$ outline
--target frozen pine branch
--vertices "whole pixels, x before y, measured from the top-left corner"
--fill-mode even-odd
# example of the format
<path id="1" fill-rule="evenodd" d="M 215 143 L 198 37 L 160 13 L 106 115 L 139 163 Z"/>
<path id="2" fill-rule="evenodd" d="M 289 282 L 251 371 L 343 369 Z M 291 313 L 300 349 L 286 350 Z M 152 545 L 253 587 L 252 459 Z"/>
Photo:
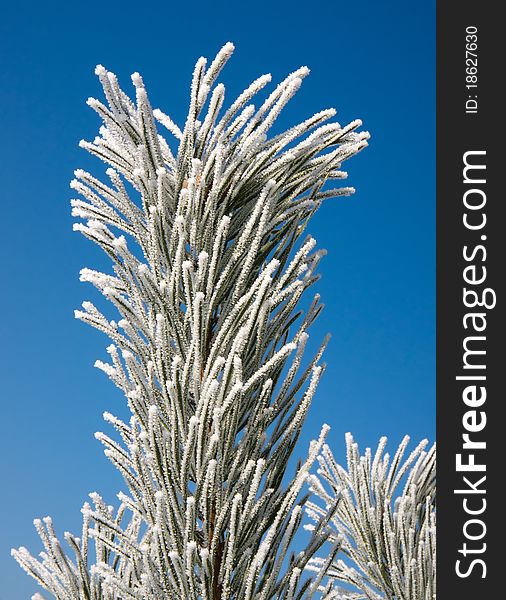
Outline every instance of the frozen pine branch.
<path id="1" fill-rule="evenodd" d="M 326 426 L 292 476 L 287 468 L 324 366 L 320 362 L 324 344 L 311 361 L 303 358 L 309 327 L 322 309 L 317 296 L 304 315 L 298 307 L 303 294 L 314 283 L 321 254 L 311 237 L 302 238 L 308 221 L 324 199 L 351 194 L 353 188 L 324 186 L 327 181 L 345 179 L 342 163 L 366 146 L 368 133 L 358 131 L 360 120 L 344 126 L 332 121 L 334 110 L 325 110 L 282 133 L 270 137 L 270 128 L 309 72 L 305 66 L 291 74 L 258 102 L 258 94 L 270 81 L 270 75 L 261 76 L 225 109 L 225 87 L 216 80 L 234 48 L 227 43 L 211 64 L 199 58 L 193 74 L 187 119 L 181 126 L 160 110 L 152 110 L 141 75 L 133 74 L 134 100 L 121 89 L 115 75 L 99 65 L 96 70 L 107 101 L 87 101 L 104 122 L 96 139 L 80 145 L 107 164 L 107 182 L 79 169 L 71 186 L 79 196 L 71 202 L 77 230 L 101 247 L 113 263 L 111 273 L 85 268 L 80 280 L 92 283 L 109 302 L 115 315 L 86 302 L 75 316 L 105 333 L 111 340 L 108 362 L 95 363 L 125 395 L 132 417 L 126 423 L 105 412 L 105 418 L 117 435 L 96 434 L 107 456 L 125 479 L 126 491 L 118 494 L 119 506 L 114 510 L 95 492 L 84 506 L 82 536 L 64 533 L 66 545 L 60 541 L 49 518 L 34 521 L 45 550 L 36 559 L 24 547 L 12 552 L 20 564 L 50 595 L 59 600 L 201 599 L 206 600 L 292 600 L 314 596 L 320 583 L 307 575 L 306 565 L 327 539 L 327 518 L 317 524 L 306 550 L 294 555 L 291 544 L 301 522 L 306 499 L 301 493 L 313 462 L 323 448 Z"/>
<path id="2" fill-rule="evenodd" d="M 406 457 L 409 437 L 404 438 L 392 459 L 385 452 L 387 440 L 382 438 L 374 455 L 368 447 L 362 456 L 351 435 L 347 434 L 347 469 L 337 464 L 328 446 L 324 445 L 319 459 L 318 475 L 311 475 L 309 481 L 313 494 L 320 500 L 308 502 L 304 510 L 317 525 L 328 520 L 329 506 L 336 507 L 330 522 L 330 541 L 339 544 L 343 555 L 322 570 L 327 558 L 311 558 L 308 568 L 329 577 L 330 583 L 326 589 L 329 596 L 338 600 L 436 600 L 436 561 L 436 495 L 435 480 L 436 464 L 435 445 L 426 451 L 427 441 L 423 441 Z M 339 582 L 346 582 L 348 590 L 339 586 Z M 313 525 L 305 526 L 312 531 Z"/>

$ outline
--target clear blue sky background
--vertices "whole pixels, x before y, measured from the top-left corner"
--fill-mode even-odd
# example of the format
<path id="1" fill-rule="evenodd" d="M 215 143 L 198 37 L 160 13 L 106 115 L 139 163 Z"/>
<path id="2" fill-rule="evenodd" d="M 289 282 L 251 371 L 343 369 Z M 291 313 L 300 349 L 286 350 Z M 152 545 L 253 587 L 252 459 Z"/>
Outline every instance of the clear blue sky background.
<path id="1" fill-rule="evenodd" d="M 1 84 L 0 95 L 0 159 L 2 216 L 0 220 L 0 249 L 3 292 L 0 296 L 1 388 L 0 600 L 26 600 L 37 588 L 12 560 L 8 549 L 22 544 L 39 551 L 31 520 L 37 516 L 54 515 L 58 531 L 80 531 L 80 508 L 89 491 L 100 491 L 112 502 L 121 482 L 92 434 L 102 427 L 102 411 L 122 412 L 123 399 L 102 373 L 91 368 L 95 358 L 104 358 L 107 339 L 73 319 L 73 310 L 85 299 L 94 298 L 93 290 L 77 281 L 80 267 L 104 265 L 99 249 L 71 231 L 69 179 L 78 166 L 102 175 L 104 167 L 76 146 L 80 138 L 92 139 L 100 122 L 84 101 L 101 93 L 93 71 L 97 62 L 116 72 L 129 90 L 129 74 L 137 70 L 143 75 L 153 102 L 180 122 L 185 114 L 189 81 L 194 62 L 201 54 L 211 57 L 225 41 L 232 40 L 238 49 L 222 76 L 231 98 L 260 73 L 272 72 L 276 80 L 305 63 L 313 70 L 282 118 L 286 127 L 328 106 L 336 106 L 341 123 L 360 116 L 372 134 L 370 147 L 345 165 L 358 192 L 352 199 L 328 201 L 309 228 L 329 254 L 323 263 L 320 290 L 327 307 L 311 337 L 315 342 L 330 330 L 334 336 L 326 356 L 328 367 L 307 423 L 304 447 L 325 420 L 332 426 L 330 441 L 341 459 L 345 431 L 352 431 L 363 446 L 373 444 L 385 433 L 395 444 L 406 431 L 416 439 L 435 436 L 435 35 L 433 2 L 390 0 L 246 2 L 96 2 L 52 2 L 4 3 L 0 27 Z"/>

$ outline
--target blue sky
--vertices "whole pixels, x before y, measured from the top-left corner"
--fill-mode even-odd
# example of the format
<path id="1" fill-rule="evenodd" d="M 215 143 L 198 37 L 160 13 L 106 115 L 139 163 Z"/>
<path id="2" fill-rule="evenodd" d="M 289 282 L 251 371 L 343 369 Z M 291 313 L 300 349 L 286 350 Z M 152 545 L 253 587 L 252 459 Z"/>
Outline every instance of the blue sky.
<path id="1" fill-rule="evenodd" d="M 102 411 L 122 412 L 123 401 L 118 391 L 92 365 L 96 358 L 104 358 L 107 339 L 74 319 L 73 311 L 85 299 L 94 298 L 93 290 L 78 282 L 78 269 L 105 265 L 98 249 L 72 231 L 69 202 L 72 195 L 68 185 L 75 168 L 82 167 L 100 176 L 105 168 L 76 145 L 81 138 L 92 139 L 100 122 L 85 104 L 86 97 L 100 94 L 93 67 L 99 62 L 117 73 L 125 88 L 130 88 L 129 74 L 141 72 L 153 102 L 180 123 L 185 113 L 191 69 L 199 55 L 211 57 L 228 39 L 236 44 L 236 53 L 221 76 L 231 98 L 262 72 L 272 72 L 275 81 L 304 63 L 313 71 L 280 120 L 287 127 L 323 108 L 336 106 L 340 123 L 359 117 L 372 135 L 370 147 L 345 165 L 358 192 L 349 199 L 328 201 L 308 228 L 327 252 L 318 289 L 327 307 L 311 335 L 314 345 L 329 331 L 334 335 L 326 355 L 327 369 L 308 419 L 302 443 L 305 447 L 324 421 L 332 426 L 329 440 L 339 458 L 343 457 L 344 433 L 351 430 L 362 445 L 374 444 L 383 433 L 395 443 L 407 432 L 415 439 L 435 435 L 435 38 L 433 2 L 409 3 L 397 0 L 255 2 L 244 5 L 230 2 L 87 2 L 59 3 L 6 3 L 0 25 L 1 84 L 0 89 L 0 158 L 2 217 L 0 221 L 0 250 L 3 292 L 0 296 L 0 366 L 2 406 L 0 525 L 0 600 L 23 600 L 38 589 L 10 558 L 9 549 L 22 544 L 37 552 L 40 548 L 32 526 L 33 517 L 51 514 L 59 531 L 80 529 L 80 507 L 90 491 L 98 490 L 111 502 L 122 483 L 92 434 L 102 428 Z"/>

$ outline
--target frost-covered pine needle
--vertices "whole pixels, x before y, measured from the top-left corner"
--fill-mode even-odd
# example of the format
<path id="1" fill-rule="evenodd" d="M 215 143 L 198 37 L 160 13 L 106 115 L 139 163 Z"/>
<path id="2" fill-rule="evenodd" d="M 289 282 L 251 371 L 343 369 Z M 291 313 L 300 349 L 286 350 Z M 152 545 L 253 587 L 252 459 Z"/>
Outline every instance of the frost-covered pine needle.
<path id="1" fill-rule="evenodd" d="M 325 540 L 325 527 L 317 527 L 306 551 L 296 555 L 289 549 L 301 521 L 302 491 L 315 457 L 322 451 L 326 427 L 290 479 L 286 469 L 322 371 L 321 352 L 304 367 L 302 357 L 309 327 L 320 311 L 318 297 L 301 317 L 298 307 L 301 296 L 313 283 L 322 252 L 314 250 L 314 239 L 302 239 L 307 222 L 324 199 L 353 193 L 352 187 L 322 189 L 327 180 L 343 179 L 342 163 L 367 145 L 368 133 L 358 131 L 360 120 L 345 126 L 330 121 L 335 111 L 323 111 L 285 132 L 269 137 L 276 119 L 309 72 L 305 66 L 286 77 L 264 100 L 256 100 L 271 76 L 261 76 L 225 109 L 225 87 L 216 80 L 234 48 L 227 43 L 210 64 L 199 58 L 193 74 L 186 122 L 178 125 L 164 112 L 152 108 L 141 75 L 133 74 L 134 98 L 122 90 L 115 75 L 99 65 L 96 70 L 106 99 L 87 101 L 104 122 L 96 139 L 79 144 L 108 165 L 106 181 L 78 169 L 71 186 L 79 196 L 72 201 L 75 229 L 100 246 L 112 261 L 111 273 L 83 268 L 80 280 L 94 284 L 116 312 L 110 316 L 87 301 L 75 316 L 110 336 L 109 361 L 95 363 L 124 393 L 132 416 L 126 423 L 106 412 L 103 418 L 116 429 L 116 436 L 97 433 L 106 455 L 123 476 L 127 491 L 118 494 L 119 506 L 115 511 L 95 492 L 84 506 L 82 537 L 65 533 L 66 547 L 59 540 L 49 518 L 34 522 L 45 549 L 36 559 L 23 547 L 12 552 L 21 566 L 58 600 L 201 599 L 298 599 L 313 594 L 305 566 Z"/>
<path id="2" fill-rule="evenodd" d="M 307 568 L 331 579 L 328 589 L 335 599 L 378 600 L 436 600 L 436 445 L 426 450 L 427 440 L 422 441 L 407 457 L 408 436 L 404 438 L 392 459 L 385 452 L 387 440 L 382 438 L 374 455 L 369 448 L 362 456 L 350 433 L 346 435 L 347 469 L 337 464 L 328 446 L 324 444 L 322 451 L 318 458 L 318 475 L 310 475 L 309 482 L 311 491 L 318 500 L 308 502 L 305 507 L 307 514 L 316 525 L 328 521 L 330 507 L 334 510 L 329 522 L 330 540 L 339 545 L 344 558 L 339 557 L 329 565 L 325 564 L 326 558 L 312 558 Z M 338 582 L 345 582 L 353 591 L 339 587 Z M 306 529 L 313 530 L 315 525 L 306 525 Z"/>

